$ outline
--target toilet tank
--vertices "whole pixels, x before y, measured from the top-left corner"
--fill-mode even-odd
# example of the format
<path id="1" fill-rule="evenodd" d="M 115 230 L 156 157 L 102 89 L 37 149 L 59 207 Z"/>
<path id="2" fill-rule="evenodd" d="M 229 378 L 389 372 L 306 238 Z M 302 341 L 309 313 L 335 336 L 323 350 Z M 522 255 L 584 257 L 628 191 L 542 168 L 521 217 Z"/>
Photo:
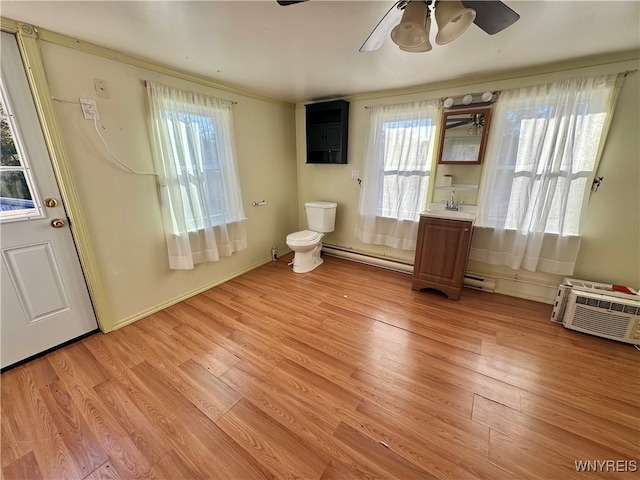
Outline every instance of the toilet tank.
<path id="1" fill-rule="evenodd" d="M 307 228 L 313 231 L 323 233 L 333 232 L 335 227 L 335 217 L 337 204 L 333 202 L 317 201 L 306 202 L 305 207 L 307 219 Z"/>

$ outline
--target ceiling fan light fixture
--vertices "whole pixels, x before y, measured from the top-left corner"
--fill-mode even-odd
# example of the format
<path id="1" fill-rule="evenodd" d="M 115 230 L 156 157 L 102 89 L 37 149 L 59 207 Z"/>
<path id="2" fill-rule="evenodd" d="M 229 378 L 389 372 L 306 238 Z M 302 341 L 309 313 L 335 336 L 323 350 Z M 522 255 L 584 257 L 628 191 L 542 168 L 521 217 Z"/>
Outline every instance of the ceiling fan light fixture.
<path id="1" fill-rule="evenodd" d="M 407 47 L 399 46 L 400 50 L 408 52 L 417 53 L 430 51 L 432 49 L 432 45 L 429 41 L 429 33 L 431 21 L 430 17 L 427 17 L 425 26 L 426 36 L 426 41 L 420 45 L 416 47 Z"/>
<path id="2" fill-rule="evenodd" d="M 440 0 L 437 4 L 435 10 L 435 15 L 438 28 L 438 32 L 436 36 L 436 44 L 441 45 L 449 43 L 458 37 L 468 29 L 475 19 L 476 15 L 475 10 L 464 7 L 460 0 Z"/>
<path id="3" fill-rule="evenodd" d="M 394 43 L 402 48 L 414 48 L 419 47 L 428 42 L 427 17 L 427 5 L 425 1 L 410 1 L 406 6 L 401 21 L 391 32 L 391 38 Z"/>

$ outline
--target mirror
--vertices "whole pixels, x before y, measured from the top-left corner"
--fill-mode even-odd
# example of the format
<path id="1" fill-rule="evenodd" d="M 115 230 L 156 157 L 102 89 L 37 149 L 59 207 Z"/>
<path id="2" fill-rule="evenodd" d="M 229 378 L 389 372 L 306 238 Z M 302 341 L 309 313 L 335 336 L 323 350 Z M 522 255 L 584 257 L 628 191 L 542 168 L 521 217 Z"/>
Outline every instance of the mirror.
<path id="1" fill-rule="evenodd" d="M 442 132 L 440 139 L 438 164 L 480 164 L 483 159 L 488 131 L 491 108 L 450 111 L 444 113 L 443 117 Z"/>

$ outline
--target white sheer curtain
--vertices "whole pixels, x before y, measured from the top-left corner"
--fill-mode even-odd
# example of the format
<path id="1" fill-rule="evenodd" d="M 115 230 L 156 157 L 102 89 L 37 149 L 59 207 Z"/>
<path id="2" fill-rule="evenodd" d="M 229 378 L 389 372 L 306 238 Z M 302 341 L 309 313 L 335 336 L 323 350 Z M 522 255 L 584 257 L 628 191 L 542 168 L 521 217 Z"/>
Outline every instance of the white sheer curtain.
<path id="1" fill-rule="evenodd" d="M 150 82 L 146 82 L 150 107 L 154 157 L 159 177 L 163 217 L 170 268 L 175 269 L 191 269 L 197 263 L 218 261 L 221 256 L 229 256 L 247 246 L 246 225 L 236 164 L 231 102 Z"/>
<path id="2" fill-rule="evenodd" d="M 503 91 L 495 107 L 489 147 L 483 172 L 479 197 L 479 211 L 470 254 L 471 259 L 493 264 L 569 276 L 573 272 L 581 240 L 581 227 L 586 212 L 590 189 L 615 98 L 616 75 L 565 80 L 549 84 Z"/>
<path id="3" fill-rule="evenodd" d="M 416 245 L 419 216 L 426 206 L 427 195 L 438 114 L 438 102 L 434 100 L 394 105 L 381 105 L 369 107 L 370 123 L 358 217 L 355 236 L 364 243 L 384 245 L 399 249 L 414 250 Z"/>

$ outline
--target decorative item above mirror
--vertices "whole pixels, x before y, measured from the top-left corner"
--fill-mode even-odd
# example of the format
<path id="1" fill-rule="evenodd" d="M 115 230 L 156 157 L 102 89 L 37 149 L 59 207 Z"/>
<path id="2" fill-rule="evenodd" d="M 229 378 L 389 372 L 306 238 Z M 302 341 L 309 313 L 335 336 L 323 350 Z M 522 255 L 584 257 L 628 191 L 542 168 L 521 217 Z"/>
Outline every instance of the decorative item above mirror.
<path id="1" fill-rule="evenodd" d="M 448 111 L 444 111 L 438 158 L 438 164 L 481 164 L 484 155 L 489 127 L 491 109 L 487 108 L 475 109 Z"/>
<path id="2" fill-rule="evenodd" d="M 500 93 L 500 91 L 486 91 L 482 93 L 469 93 L 453 97 L 449 97 L 441 99 L 442 105 L 444 109 L 458 109 L 462 108 L 469 109 L 474 108 L 487 107 L 497 101 Z"/>

